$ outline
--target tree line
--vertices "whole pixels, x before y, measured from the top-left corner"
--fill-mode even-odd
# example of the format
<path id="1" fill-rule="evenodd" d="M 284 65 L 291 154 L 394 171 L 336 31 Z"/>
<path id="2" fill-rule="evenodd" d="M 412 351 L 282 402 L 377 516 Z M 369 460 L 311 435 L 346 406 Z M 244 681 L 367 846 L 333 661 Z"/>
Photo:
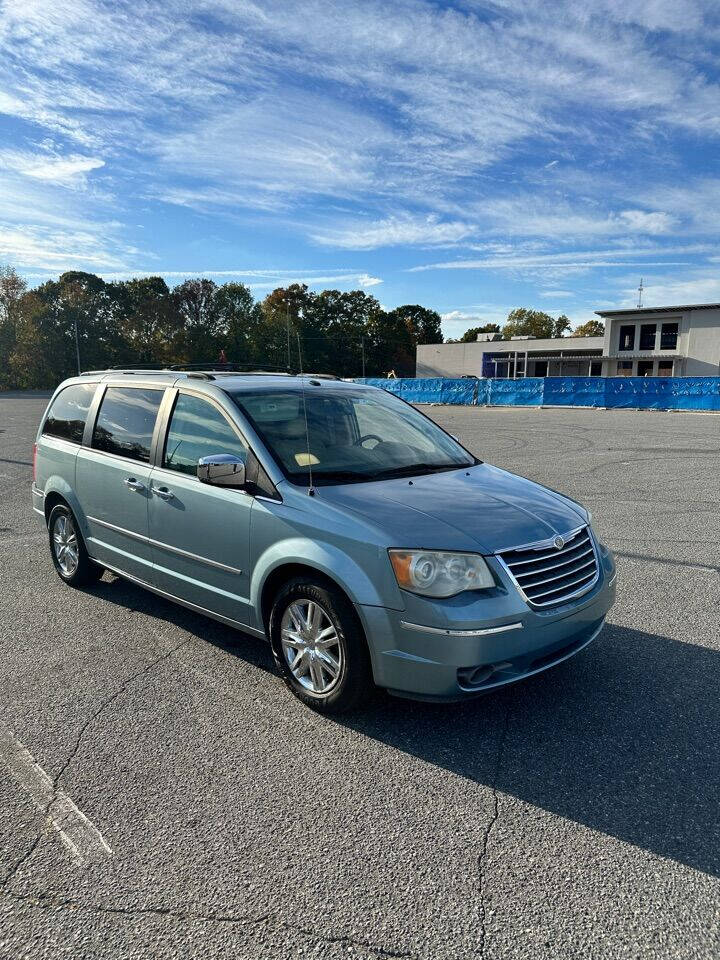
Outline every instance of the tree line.
<path id="1" fill-rule="evenodd" d="M 244 283 L 230 282 L 219 285 L 207 278 L 190 279 L 171 289 L 159 275 L 110 283 L 91 273 L 69 271 L 32 289 L 12 267 L 0 267 L 0 389 L 48 389 L 77 371 L 110 367 L 216 363 L 221 360 L 243 367 L 291 371 L 328 372 L 341 376 L 414 376 L 416 345 L 443 343 L 440 314 L 415 303 L 386 311 L 375 297 L 359 290 L 312 292 L 302 283 L 277 288 L 259 302 Z M 546 335 L 539 330 L 564 331 L 570 323 L 525 308 L 511 312 L 502 335 Z M 467 331 L 462 340 L 474 340 L 478 331 L 500 328 L 488 325 Z"/>
<path id="2" fill-rule="evenodd" d="M 162 277 L 147 277 L 109 283 L 94 274 L 70 271 L 31 290 L 13 268 L 0 268 L 0 389 L 49 388 L 77 372 L 78 358 L 82 370 L 119 366 L 217 363 L 221 358 L 243 367 L 298 371 L 301 361 L 306 372 L 332 372 L 340 376 L 381 376 L 393 369 L 398 376 L 414 375 L 416 344 L 443 342 L 440 314 L 419 305 L 406 305 L 387 312 L 375 297 L 360 291 L 325 290 L 317 294 L 302 283 L 276 289 L 258 302 L 245 284 L 232 282 L 219 285 L 207 278 L 191 279 L 171 289 Z"/>

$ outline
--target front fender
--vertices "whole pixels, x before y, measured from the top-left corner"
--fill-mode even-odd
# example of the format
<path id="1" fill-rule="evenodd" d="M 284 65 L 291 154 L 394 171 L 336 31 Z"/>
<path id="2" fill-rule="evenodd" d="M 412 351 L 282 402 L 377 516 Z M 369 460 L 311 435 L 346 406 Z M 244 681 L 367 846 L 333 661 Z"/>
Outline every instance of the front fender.
<path id="1" fill-rule="evenodd" d="M 374 606 L 391 606 L 397 609 L 403 609 L 399 591 L 395 586 L 395 598 L 382 595 L 378 587 L 358 563 L 346 553 L 330 544 L 301 537 L 293 537 L 276 542 L 259 556 L 255 564 L 251 581 L 250 598 L 258 617 L 258 623 L 262 622 L 261 600 L 265 583 L 273 571 L 284 565 L 299 564 L 313 568 L 338 584 L 345 592 L 353 603 Z M 377 548 L 378 579 L 381 583 L 385 581 L 383 562 L 389 566 L 385 552 Z M 394 602 L 388 603 L 393 598 Z"/>

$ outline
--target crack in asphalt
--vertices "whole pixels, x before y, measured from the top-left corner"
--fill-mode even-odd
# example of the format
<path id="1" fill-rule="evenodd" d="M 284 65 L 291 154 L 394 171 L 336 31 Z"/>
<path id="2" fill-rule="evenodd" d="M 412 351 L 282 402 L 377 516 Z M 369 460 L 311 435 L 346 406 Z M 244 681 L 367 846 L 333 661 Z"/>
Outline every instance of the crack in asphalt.
<path id="1" fill-rule="evenodd" d="M 146 675 L 158 665 L 169 658 L 182 647 L 191 642 L 192 638 L 186 638 L 139 670 L 127 677 L 121 686 L 112 694 L 104 700 L 85 722 L 81 728 L 72 751 L 53 779 L 53 787 L 54 795 L 46 811 L 46 815 L 55 801 L 60 781 L 77 755 L 88 730 L 104 711 L 124 693 L 132 683 Z"/>
<path id="2" fill-rule="evenodd" d="M 481 840 L 481 848 L 478 860 L 478 886 L 480 901 L 480 957 L 484 957 L 485 953 L 486 931 L 486 910 L 484 889 L 485 883 L 485 867 L 490 837 L 499 817 L 499 806 L 497 784 L 504 755 L 506 741 L 509 727 L 511 710 L 511 703 L 508 702 L 502 730 L 500 735 L 493 777 L 490 786 L 492 797 L 492 811 Z"/>
<path id="3" fill-rule="evenodd" d="M 79 911 L 100 915 L 107 915 L 131 918 L 144 917 L 170 918 L 190 923 L 219 923 L 255 927 L 264 926 L 269 930 L 281 932 L 293 932 L 316 944 L 345 944 L 364 948 L 379 957 L 401 958 L 405 960 L 420 960 L 418 955 L 410 952 L 395 950 L 370 943 L 350 936 L 322 934 L 287 923 L 268 913 L 257 915 L 242 915 L 203 913 L 164 907 L 116 907 L 82 903 L 65 898 L 60 898 L 39 894 L 34 896 L 22 895 L 3 890 L 3 894 L 13 900 L 41 909 Z"/>

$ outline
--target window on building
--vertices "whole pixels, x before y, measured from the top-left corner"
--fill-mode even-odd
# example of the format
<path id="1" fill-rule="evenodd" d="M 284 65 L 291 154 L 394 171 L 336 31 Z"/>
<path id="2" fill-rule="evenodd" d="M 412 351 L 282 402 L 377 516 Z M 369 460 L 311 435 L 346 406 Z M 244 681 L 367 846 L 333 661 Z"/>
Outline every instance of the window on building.
<path id="1" fill-rule="evenodd" d="M 661 350 L 673 350 L 677 348 L 677 345 L 679 326 L 677 322 L 673 322 L 669 323 L 663 323 L 661 330 Z"/>
<path id="2" fill-rule="evenodd" d="M 650 360 L 638 360 L 637 375 L 639 377 L 649 377 L 653 376 L 654 365 L 654 361 Z"/>
<path id="3" fill-rule="evenodd" d="M 200 398 L 186 394 L 180 394 L 177 399 L 169 427 L 163 460 L 163 468 L 195 476 L 200 458 L 216 454 L 232 454 L 246 462 L 247 448 L 224 416 L 210 403 Z"/>
<path id="4" fill-rule="evenodd" d="M 74 384 L 61 391 L 52 403 L 42 430 L 43 435 L 56 437 L 80 444 L 82 442 L 87 414 L 95 393 L 96 384 Z"/>
<path id="5" fill-rule="evenodd" d="M 658 363 L 658 377 L 672 377 L 673 375 L 674 362 L 670 360 L 660 360 Z"/>
<path id="6" fill-rule="evenodd" d="M 595 360 L 591 362 L 590 369 L 590 376 L 601 376 L 602 372 L 602 360 Z"/>
<path id="7" fill-rule="evenodd" d="M 634 349 L 635 339 L 635 325 L 623 325 L 620 327 L 619 348 L 620 351 L 630 351 Z"/>
<path id="8" fill-rule="evenodd" d="M 639 350 L 655 350 L 656 332 L 656 324 L 642 324 L 640 330 L 640 337 Z"/>
<path id="9" fill-rule="evenodd" d="M 534 377 L 546 377 L 548 372 L 548 361 L 534 361 Z"/>
<path id="10" fill-rule="evenodd" d="M 164 390 L 152 389 L 108 387 L 101 403 L 97 421 L 94 429 L 92 444 L 93 448 L 143 462 L 149 462 L 151 442 L 157 414 L 163 395 Z"/>
<path id="11" fill-rule="evenodd" d="M 617 361 L 617 376 L 621 376 L 628 377 L 633 375 L 633 361 Z"/>

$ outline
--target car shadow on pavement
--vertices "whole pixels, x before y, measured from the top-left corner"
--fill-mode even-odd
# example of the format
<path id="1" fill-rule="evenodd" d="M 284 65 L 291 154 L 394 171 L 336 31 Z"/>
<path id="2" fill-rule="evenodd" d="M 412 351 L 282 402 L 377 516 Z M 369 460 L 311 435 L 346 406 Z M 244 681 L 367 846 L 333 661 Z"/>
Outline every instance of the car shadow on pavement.
<path id="1" fill-rule="evenodd" d="M 270 646 L 260 638 L 234 629 L 205 615 L 197 613 L 114 574 L 106 572 L 101 580 L 91 586 L 83 588 L 84 591 L 103 600 L 172 624 L 231 655 L 240 657 L 243 661 L 268 673 L 276 673 Z"/>
<path id="2" fill-rule="evenodd" d="M 381 694 L 360 711 L 324 721 L 336 723 L 421 760 L 572 821 L 715 876 L 720 876 L 720 652 L 706 647 L 608 623 L 599 639 L 577 656 L 548 671 L 479 698 L 452 704 L 422 703 Z M 108 601 L 166 621 L 261 670 L 275 672 L 269 644 L 163 599 L 131 582 L 107 576 L 88 591 Z"/>
<path id="3" fill-rule="evenodd" d="M 473 701 L 445 705 L 421 704 L 389 697 L 374 710 L 339 721 L 366 735 L 437 766 L 590 828 L 713 875 L 720 876 L 720 652 L 705 647 L 610 624 L 596 642 L 578 656 L 549 671 Z"/>

